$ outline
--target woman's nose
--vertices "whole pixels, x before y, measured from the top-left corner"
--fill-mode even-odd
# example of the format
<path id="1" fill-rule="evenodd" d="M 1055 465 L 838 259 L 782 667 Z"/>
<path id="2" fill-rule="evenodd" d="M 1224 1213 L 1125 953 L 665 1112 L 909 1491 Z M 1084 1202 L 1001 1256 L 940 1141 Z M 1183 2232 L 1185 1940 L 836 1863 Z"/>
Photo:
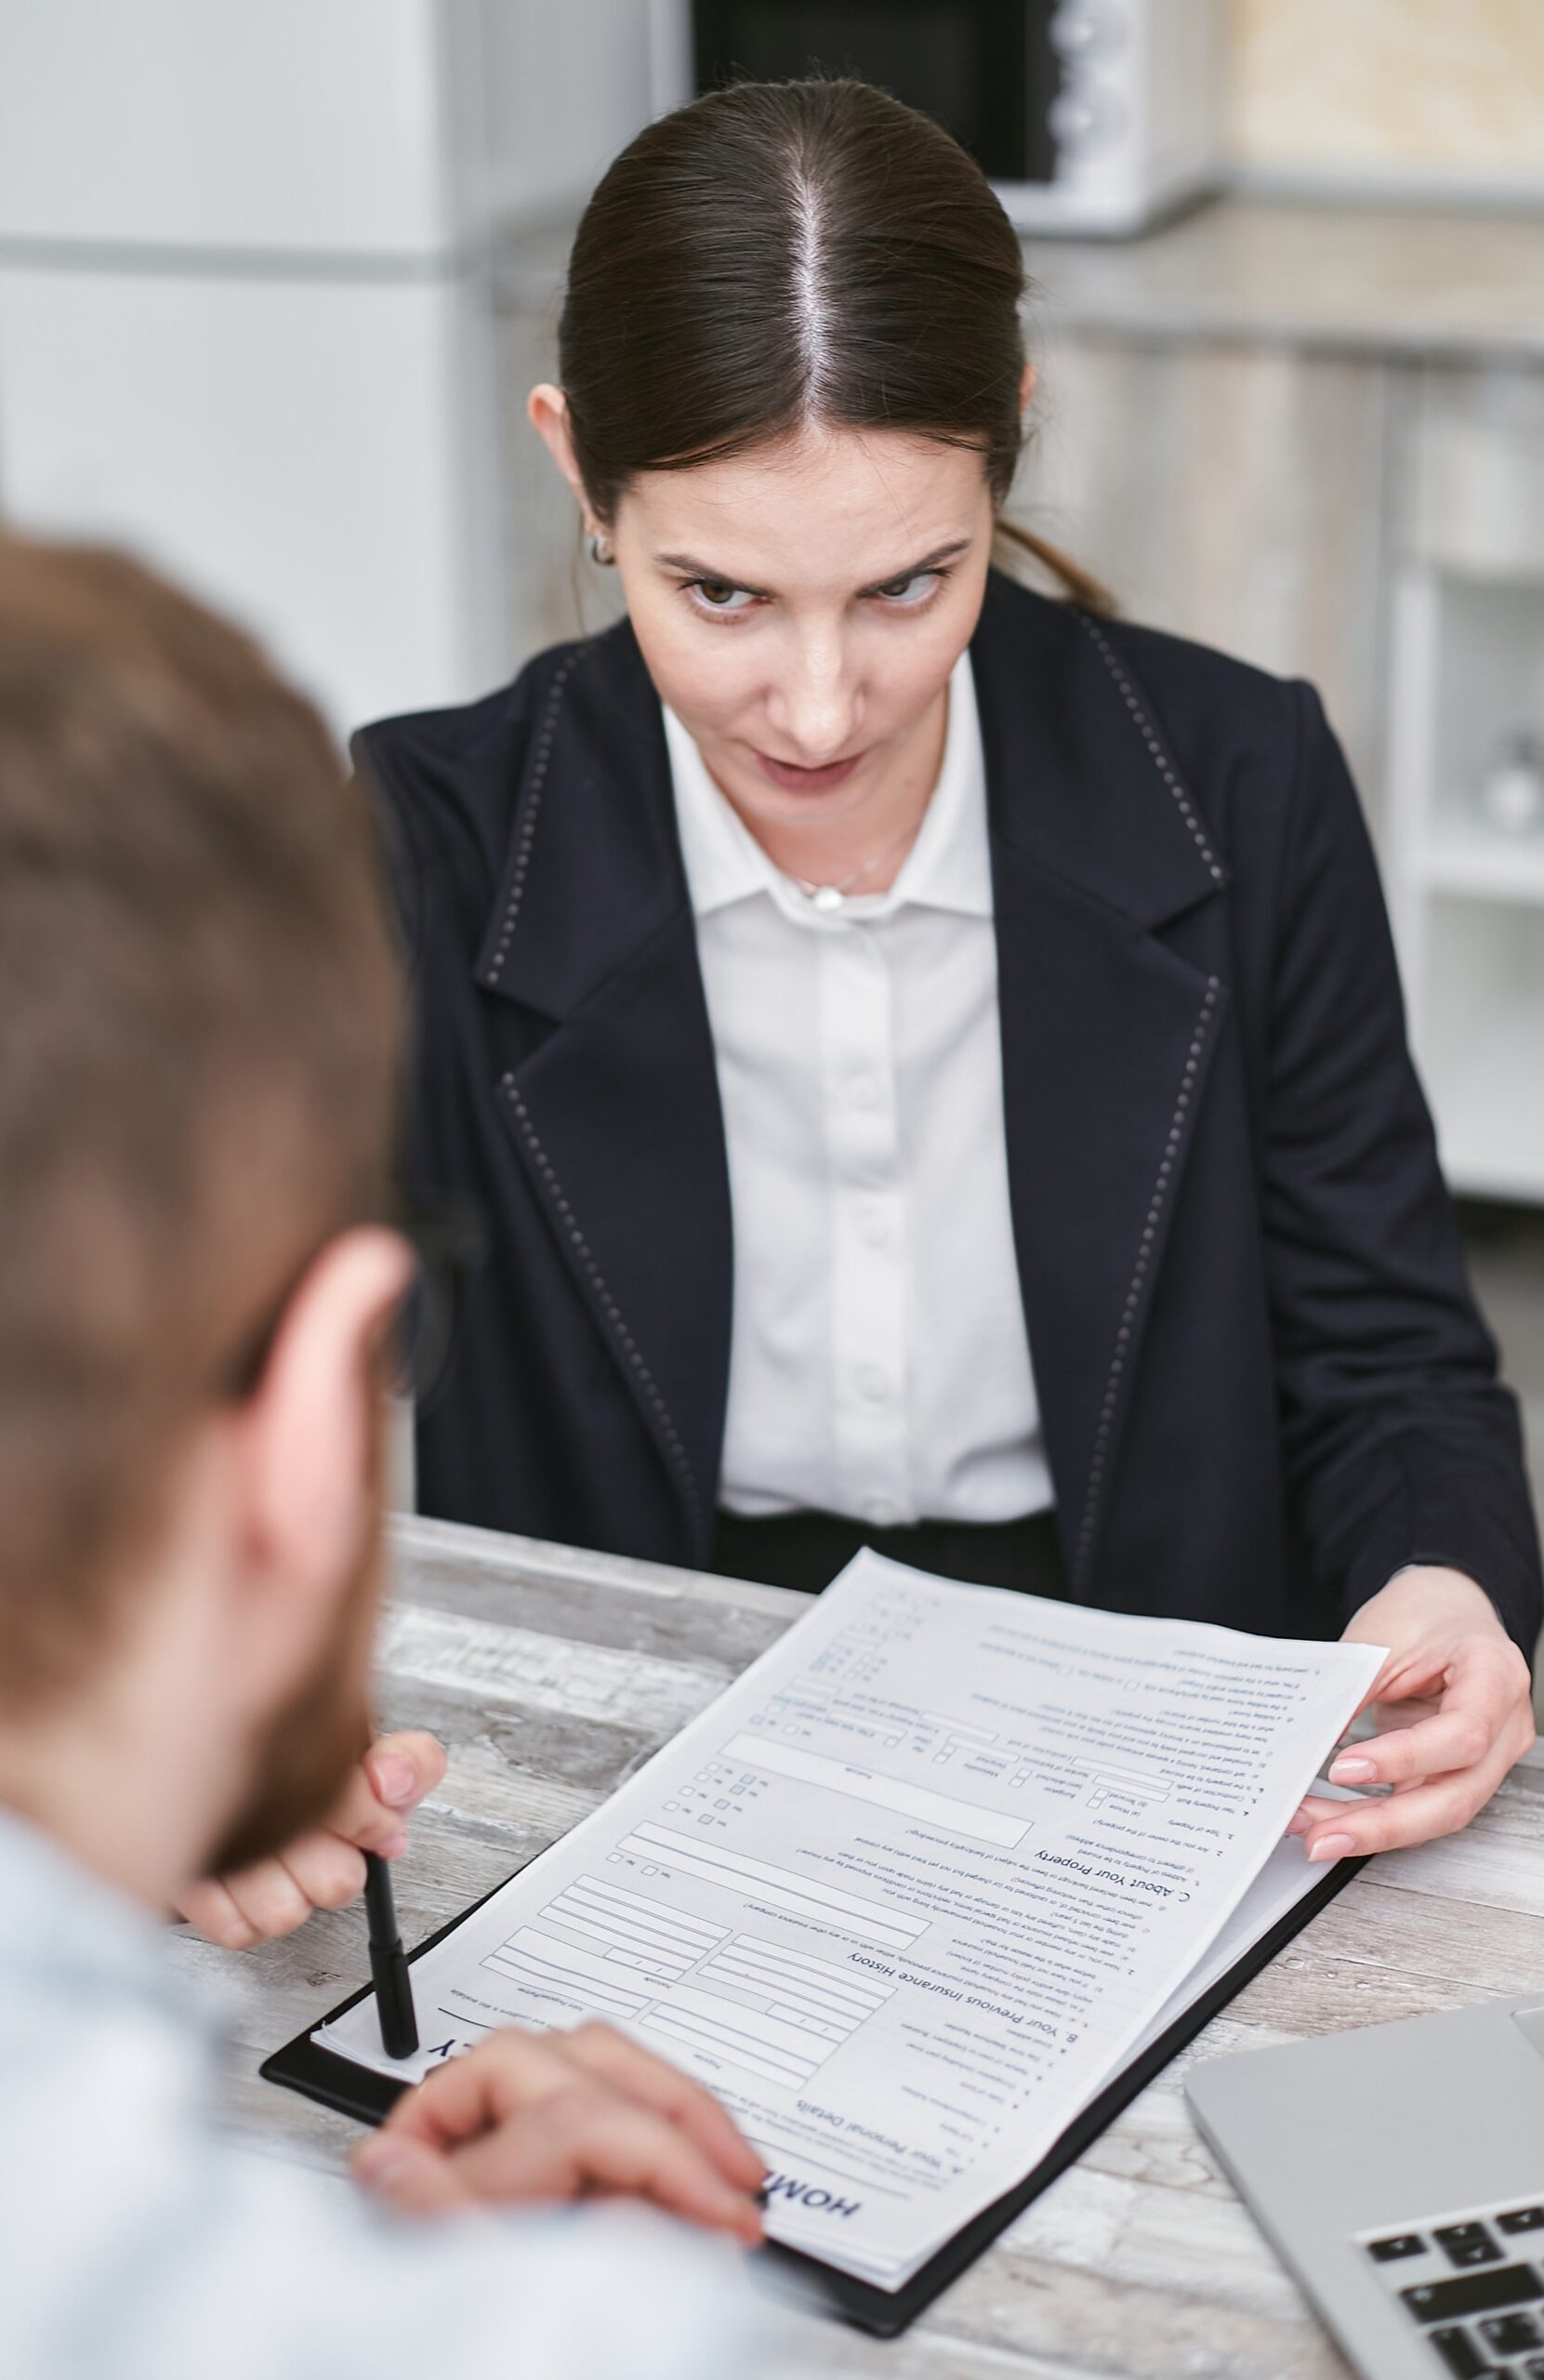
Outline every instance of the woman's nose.
<path id="1" fill-rule="evenodd" d="M 779 755 L 804 766 L 817 766 L 845 754 L 858 714 L 854 690 L 848 679 L 839 652 L 804 654 L 771 693 L 768 707 L 771 724 L 792 748 Z"/>

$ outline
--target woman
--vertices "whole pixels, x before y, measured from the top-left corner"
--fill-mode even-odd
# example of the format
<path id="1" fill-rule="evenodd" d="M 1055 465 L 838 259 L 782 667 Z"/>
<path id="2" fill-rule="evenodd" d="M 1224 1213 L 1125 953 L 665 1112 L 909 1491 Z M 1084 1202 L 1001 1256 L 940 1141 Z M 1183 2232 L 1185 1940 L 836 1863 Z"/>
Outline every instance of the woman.
<path id="1" fill-rule="evenodd" d="M 864 1541 L 964 1578 L 1269 1632 L 1347 1632 L 1392 1648 L 1379 1694 L 1403 1722 L 1336 1770 L 1400 1789 L 1354 1810 L 1311 1801 L 1296 1821 L 1316 1857 L 1423 1839 L 1465 1822 L 1532 1738 L 1525 1659 L 1540 1622 L 1538 1560 L 1513 1410 L 1471 1297 L 1404 1031 L 1384 911 L 1355 797 L 1313 692 L 1102 615 L 1098 590 L 1044 549 L 1068 600 L 1034 595 L 989 567 L 1028 405 L 1019 245 L 978 170 L 937 126 L 862 84 L 817 82 L 727 89 L 652 126 L 611 166 L 579 228 L 561 329 L 561 385 L 537 388 L 529 410 L 627 600 L 627 623 L 542 656 L 480 705 L 378 725 L 359 745 L 383 801 L 420 1016 L 408 1170 L 416 1185 L 474 1194 L 494 1233 L 444 1395 L 419 1421 L 420 1503 L 455 1519 L 813 1588 Z"/>

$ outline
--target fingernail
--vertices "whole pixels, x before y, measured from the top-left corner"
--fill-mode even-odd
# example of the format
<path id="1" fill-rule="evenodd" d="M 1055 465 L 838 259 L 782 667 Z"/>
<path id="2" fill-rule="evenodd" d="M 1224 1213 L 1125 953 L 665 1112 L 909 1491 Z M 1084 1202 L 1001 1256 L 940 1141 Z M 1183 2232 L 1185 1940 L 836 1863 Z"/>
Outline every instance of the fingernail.
<path id="1" fill-rule="evenodd" d="M 1287 1827 L 1286 1833 L 1292 1837 L 1300 1837 L 1307 1832 L 1312 1821 L 1300 1809 L 1293 1815 Z"/>
<path id="2" fill-rule="evenodd" d="M 1309 1861 L 1326 1861 L 1342 1856 L 1355 1849 L 1354 1839 L 1345 1833 L 1336 1833 L 1323 1838 L 1308 1849 Z"/>
<path id="3" fill-rule="evenodd" d="M 401 1857 L 408 1848 L 409 1837 L 405 1830 L 396 1829 L 380 1842 L 377 1847 L 379 1856 L 388 1859 L 392 1859 Z"/>
<path id="4" fill-rule="evenodd" d="M 410 1801 L 416 1788 L 416 1772 L 411 1761 L 402 1754 L 382 1754 L 370 1761 L 371 1778 L 378 1797 L 387 1804 L 393 1805 Z"/>
<path id="5" fill-rule="evenodd" d="M 1376 1765 L 1369 1757 L 1354 1754 L 1347 1754 L 1339 1757 L 1332 1764 L 1327 1773 L 1330 1780 L 1335 1782 L 1351 1783 L 1368 1780 L 1376 1776 Z"/>
<path id="6" fill-rule="evenodd" d="M 396 2141 L 377 2137 L 361 2145 L 354 2154 L 353 2166 L 355 2174 L 373 2187 L 389 2188 L 407 2172 L 413 2162 L 412 2150 L 405 2149 Z"/>

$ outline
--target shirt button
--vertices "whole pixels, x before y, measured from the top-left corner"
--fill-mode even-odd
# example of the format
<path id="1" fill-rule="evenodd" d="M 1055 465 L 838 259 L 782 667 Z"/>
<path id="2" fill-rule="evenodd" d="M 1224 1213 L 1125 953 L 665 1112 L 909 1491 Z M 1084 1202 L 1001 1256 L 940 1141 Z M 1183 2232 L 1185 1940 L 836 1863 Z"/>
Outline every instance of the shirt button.
<path id="1" fill-rule="evenodd" d="M 887 1527 L 896 1525 L 900 1517 L 898 1506 L 888 1498 L 877 1497 L 866 1501 L 864 1507 L 864 1517 L 876 1527 Z"/>
<path id="2" fill-rule="evenodd" d="M 864 1210 L 860 1223 L 861 1236 L 866 1246 L 877 1250 L 890 1245 L 891 1235 L 890 1221 L 882 1208 L 873 1207 Z"/>
<path id="3" fill-rule="evenodd" d="M 869 1401 L 878 1403 L 887 1401 L 891 1392 L 891 1377 L 882 1367 L 869 1362 L 860 1367 L 857 1373 L 858 1385 L 864 1396 Z"/>
<path id="4" fill-rule="evenodd" d="M 849 1094 L 852 1104 L 861 1109 L 872 1109 L 878 1104 L 881 1095 L 881 1088 L 878 1077 L 871 1073 L 856 1073 L 849 1078 Z"/>

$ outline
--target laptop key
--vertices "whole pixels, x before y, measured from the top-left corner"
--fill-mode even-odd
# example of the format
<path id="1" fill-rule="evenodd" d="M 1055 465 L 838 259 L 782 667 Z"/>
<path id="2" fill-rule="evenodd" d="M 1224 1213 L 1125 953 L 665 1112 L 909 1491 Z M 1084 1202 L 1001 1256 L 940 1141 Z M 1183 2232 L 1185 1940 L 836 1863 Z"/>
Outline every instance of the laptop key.
<path id="1" fill-rule="evenodd" d="M 1519 2368 L 1523 2380 L 1544 2380 L 1544 2356 L 1529 2357 Z"/>
<path id="2" fill-rule="evenodd" d="M 1447 2323 L 1536 2302 L 1544 2297 L 1544 2284 L 1531 2266 L 1519 2265 L 1477 2270 L 1448 2280 L 1405 2288 L 1399 2295 L 1416 2320 L 1423 2324 Z"/>
<path id="3" fill-rule="evenodd" d="M 1509 2211 L 1495 2218 L 1497 2229 L 1508 2236 L 1544 2229 L 1544 2205 L 1536 2204 Z M 1530 2373 L 1527 2380 L 1534 2380 Z"/>
<path id="4" fill-rule="evenodd" d="M 1511 2358 L 1544 2345 L 1544 2338 L 1536 2320 L 1527 2314 L 1514 2312 L 1482 2320 L 1477 2327 L 1494 2357 Z"/>
<path id="5" fill-rule="evenodd" d="M 1387 2237 L 1368 2243 L 1367 2252 L 1373 2260 L 1382 2263 L 1394 2261 L 1425 2253 L 1425 2240 L 1419 2232 Z"/>
<path id="6" fill-rule="evenodd" d="M 1455 2267 L 1465 2268 L 1501 2261 L 1504 2254 L 1482 2223 L 1471 2221 L 1433 2228 L 1432 2239 Z"/>
<path id="7" fill-rule="evenodd" d="M 1482 2380 L 1490 2367 L 1486 2359 L 1474 2345 L 1467 2330 L 1459 2328 L 1443 2328 L 1428 2333 L 1429 2343 L 1437 2352 L 1454 2380 Z"/>

